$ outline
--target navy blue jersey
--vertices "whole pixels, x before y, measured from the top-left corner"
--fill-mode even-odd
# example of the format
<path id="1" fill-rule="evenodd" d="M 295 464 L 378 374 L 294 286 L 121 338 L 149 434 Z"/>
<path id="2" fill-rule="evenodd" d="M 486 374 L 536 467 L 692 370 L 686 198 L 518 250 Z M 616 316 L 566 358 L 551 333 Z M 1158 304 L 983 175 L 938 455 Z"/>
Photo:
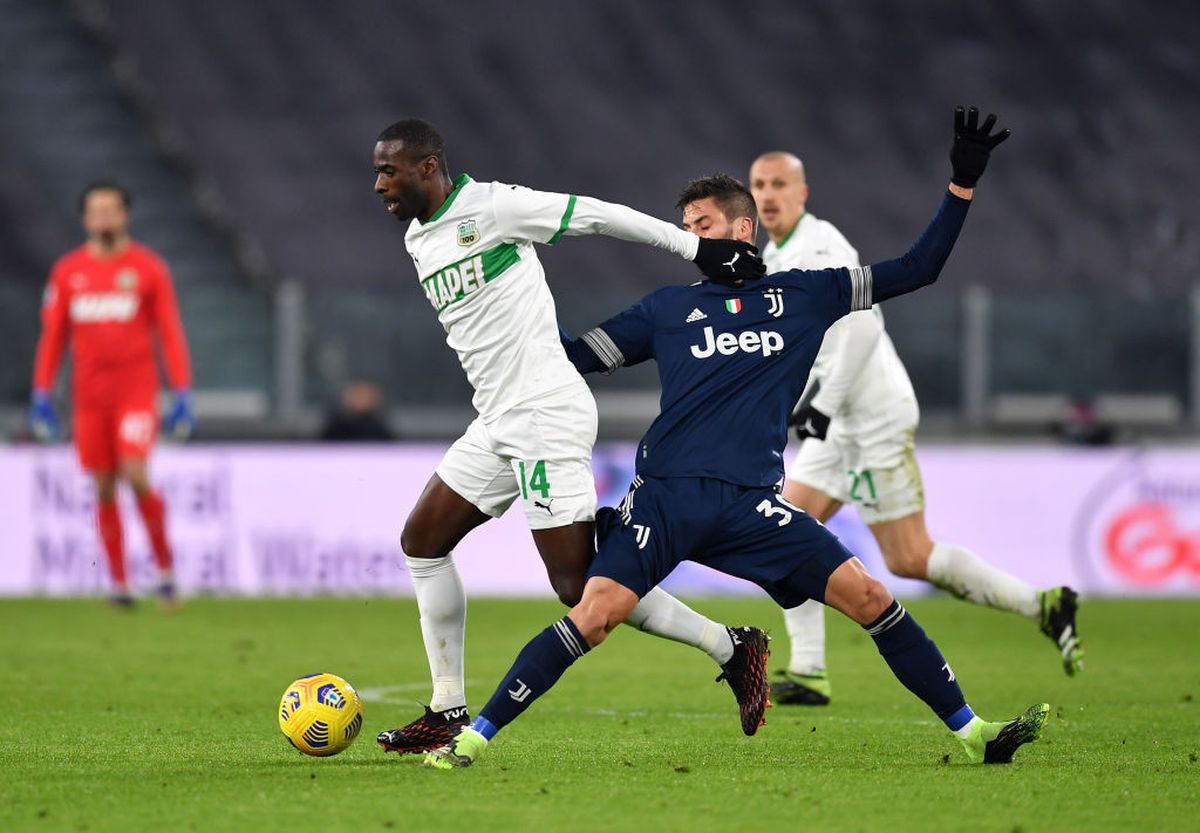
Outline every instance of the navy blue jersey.
<path id="1" fill-rule="evenodd" d="M 581 337 L 610 369 L 656 359 L 662 388 L 660 411 L 638 448 L 637 473 L 652 477 L 709 477 L 747 486 L 769 486 L 782 480 L 788 417 L 801 392 L 827 328 L 850 310 L 870 307 L 870 297 L 859 292 L 860 306 L 854 307 L 854 286 L 847 268 L 813 272 L 782 272 L 736 288 L 706 281 L 660 289 Z"/>
<path id="2" fill-rule="evenodd" d="M 863 267 L 781 272 L 735 287 L 708 281 L 662 288 L 575 340 L 562 336 L 567 355 L 581 372 L 608 370 L 656 359 L 662 390 L 659 413 L 640 443 L 635 469 L 644 477 L 706 477 L 750 487 L 774 485 L 784 478 L 783 455 L 787 440 L 787 419 L 802 391 L 827 328 L 844 315 L 933 282 L 944 265 L 966 215 L 969 202 L 947 193 L 936 215 L 914 247 L 901 258 Z"/>

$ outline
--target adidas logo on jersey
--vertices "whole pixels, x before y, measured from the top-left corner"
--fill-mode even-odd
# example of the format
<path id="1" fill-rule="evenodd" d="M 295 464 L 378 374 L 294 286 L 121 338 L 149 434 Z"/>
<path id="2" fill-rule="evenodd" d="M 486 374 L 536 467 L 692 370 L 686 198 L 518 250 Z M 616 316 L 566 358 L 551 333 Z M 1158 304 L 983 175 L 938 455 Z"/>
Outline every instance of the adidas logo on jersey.
<path id="1" fill-rule="evenodd" d="M 691 345 L 691 352 L 697 359 L 705 359 L 717 353 L 728 356 L 740 351 L 751 353 L 760 352 L 764 358 L 781 351 L 785 345 L 781 333 L 773 331 L 764 331 L 756 332 L 747 330 L 736 334 L 727 332 L 715 334 L 712 326 L 705 326 L 704 331 L 704 343 L 700 345 Z"/>
<path id="2" fill-rule="evenodd" d="M 698 308 L 694 308 L 692 312 L 685 318 L 685 323 L 693 323 L 707 318 L 707 315 Z"/>

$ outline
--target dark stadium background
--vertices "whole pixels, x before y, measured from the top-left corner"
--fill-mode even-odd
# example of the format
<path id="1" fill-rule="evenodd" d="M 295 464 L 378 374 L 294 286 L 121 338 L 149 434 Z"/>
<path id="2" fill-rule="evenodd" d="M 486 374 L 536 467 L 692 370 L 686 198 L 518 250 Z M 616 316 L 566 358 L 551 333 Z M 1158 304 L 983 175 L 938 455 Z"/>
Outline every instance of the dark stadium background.
<path id="1" fill-rule="evenodd" d="M 470 417 L 469 390 L 403 252 L 402 229 L 383 213 L 371 190 L 370 151 L 377 131 L 400 116 L 422 115 L 442 128 L 453 171 L 613 199 L 669 219 L 682 182 L 719 169 L 744 177 L 750 159 L 767 148 L 793 149 L 808 164 L 812 212 L 837 224 L 867 261 L 900 254 L 922 227 L 946 178 L 950 108 L 968 102 L 998 112 L 1015 133 L 985 179 L 967 231 L 937 288 L 887 304 L 888 326 L 917 386 L 927 435 L 1043 433 L 1055 422 L 1097 418 L 1130 436 L 1176 436 L 1200 425 L 1200 309 L 1196 293 L 1200 243 L 1194 206 L 1200 183 L 1194 140 L 1200 127 L 1200 13 L 1186 3 L 1150 0 L 1132 14 L 1126 3 L 952 2 L 645 2 L 563 3 L 236 2 L 5 0 L 0 5 L 0 165 L 0 402 L 6 434 L 21 437 L 42 287 L 52 259 L 81 238 L 74 206 L 79 187 L 102 173 L 126 180 L 135 193 L 134 233 L 164 253 L 174 269 L 196 368 L 200 439 L 309 436 L 348 380 L 364 379 L 381 385 L 394 427 L 408 437 L 454 437 Z M 565 327 L 576 331 L 662 283 L 693 279 L 691 267 L 663 254 L 614 241 L 569 239 L 543 255 Z M 604 436 L 634 436 L 654 410 L 654 372 L 645 368 L 598 382 Z"/>

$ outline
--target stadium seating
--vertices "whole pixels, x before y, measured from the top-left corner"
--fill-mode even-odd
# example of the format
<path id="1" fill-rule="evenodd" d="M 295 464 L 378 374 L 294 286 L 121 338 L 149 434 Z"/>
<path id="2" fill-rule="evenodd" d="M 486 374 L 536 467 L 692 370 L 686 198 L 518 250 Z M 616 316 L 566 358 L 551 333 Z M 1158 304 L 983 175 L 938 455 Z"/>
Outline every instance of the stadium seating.
<path id="1" fill-rule="evenodd" d="M 192 349 L 198 387 L 271 389 L 270 296 L 250 282 L 235 249 L 236 241 L 203 206 L 196 187 L 202 182 L 181 166 L 189 157 L 168 153 L 169 139 L 140 104 L 130 77 L 121 78 L 119 54 L 77 13 L 82 6 L 56 0 L 6 0 L 0 19 L 0 49 L 6 57 L 0 80 L 0 123 L 5 173 L 0 195 L 0 341 L 7 360 L 0 365 L 0 401 L 26 401 L 37 331 L 39 298 L 51 262 L 82 239 L 75 200 L 86 182 L 114 176 L 134 192 L 134 234 L 165 255 L 174 273 Z"/>
<path id="2" fill-rule="evenodd" d="M 602 4 L 522 3 L 399 4 L 378 0 L 306 5 L 277 0 L 215 6 L 174 0 L 135 4 L 90 0 L 86 8 L 186 159 L 211 182 L 231 223 L 260 245 L 274 279 L 298 281 L 308 292 L 307 380 L 309 397 L 329 397 L 350 374 L 381 380 L 394 402 L 462 403 L 466 385 L 418 291 L 398 231 L 371 196 L 370 148 L 377 131 L 399 116 L 422 115 L 442 127 L 454 171 L 619 200 L 671 218 L 675 193 L 685 178 L 723 168 L 741 175 L 756 152 L 778 147 L 796 150 L 808 163 L 812 212 L 839 225 L 867 261 L 900 253 L 922 227 L 945 177 L 950 105 L 970 101 L 998 111 L 1015 134 L 983 184 L 983 197 L 938 289 L 888 304 L 889 326 L 927 408 L 957 408 L 962 398 L 960 289 L 973 283 L 993 290 L 994 377 L 1001 390 L 1037 392 L 1050 383 L 1066 393 L 1161 392 L 1186 400 L 1189 320 L 1185 300 L 1200 266 L 1200 242 L 1189 200 L 1200 182 L 1191 139 L 1200 123 L 1200 100 L 1193 93 L 1200 62 L 1190 39 L 1197 15 L 1181 4 L 1152 0 L 1155 12 L 1131 17 L 1116 0 L 1076 8 L 1035 2 L 931 4 L 917 17 L 901 6 L 816 0 L 806 4 L 648 3 L 627 0 Z M 544 255 L 564 325 L 579 330 L 661 283 L 694 277 L 691 268 L 661 254 L 609 242 L 569 241 Z M 149 236 L 194 208 L 172 204 L 164 170 L 163 201 L 148 194 L 143 231 Z M 163 230 L 185 275 L 191 258 L 215 249 L 210 232 L 176 241 Z M 49 174 L 4 185 L 3 204 L 55 181 Z M 35 263 L 62 237 L 60 218 L 23 256 Z M 638 373 L 603 385 L 653 387 L 652 374 Z M 103 74 L 88 66 L 77 71 L 99 85 Z M 53 61 L 46 57 L 33 74 L 42 79 Z"/>

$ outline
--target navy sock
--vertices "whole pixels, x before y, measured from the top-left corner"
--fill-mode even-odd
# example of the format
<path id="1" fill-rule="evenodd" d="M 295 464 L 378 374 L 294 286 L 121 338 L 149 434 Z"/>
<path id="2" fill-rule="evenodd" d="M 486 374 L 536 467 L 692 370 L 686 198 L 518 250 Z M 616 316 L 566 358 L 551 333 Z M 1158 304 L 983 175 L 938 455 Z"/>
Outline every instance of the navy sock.
<path id="1" fill-rule="evenodd" d="M 899 681 L 932 709 L 953 732 L 959 730 L 974 716 L 965 699 L 950 667 L 935 644 L 899 602 L 895 601 L 874 621 L 864 627 L 874 640 L 879 651 Z"/>
<path id="2" fill-rule="evenodd" d="M 588 645 L 573 622 L 565 616 L 531 640 L 522 650 L 506 676 L 471 726 L 490 740 L 498 731 L 521 715 L 529 705 L 552 687 L 571 664 L 589 650 Z"/>

